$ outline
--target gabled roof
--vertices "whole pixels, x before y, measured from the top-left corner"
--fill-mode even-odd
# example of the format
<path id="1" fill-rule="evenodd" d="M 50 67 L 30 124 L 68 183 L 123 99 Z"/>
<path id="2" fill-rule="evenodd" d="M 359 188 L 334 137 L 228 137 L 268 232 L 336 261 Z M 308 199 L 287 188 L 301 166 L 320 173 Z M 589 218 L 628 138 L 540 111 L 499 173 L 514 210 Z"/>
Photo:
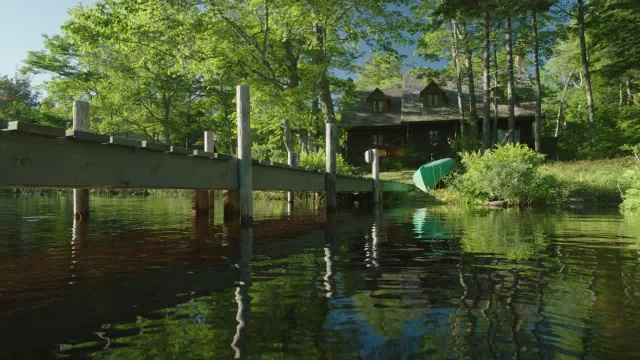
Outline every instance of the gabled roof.
<path id="1" fill-rule="evenodd" d="M 446 90 L 444 89 L 438 84 L 435 81 L 431 80 L 420 92 L 420 96 L 422 97 L 426 93 L 432 93 L 434 89 L 442 93 L 446 93 Z"/>
<path id="2" fill-rule="evenodd" d="M 381 94 L 385 99 L 389 99 L 389 98 L 383 91 L 378 88 L 376 88 L 376 89 L 372 91 L 366 99 L 367 102 L 370 101 L 370 100 L 373 96 L 377 94 Z"/>
<path id="3" fill-rule="evenodd" d="M 373 93 L 366 91 L 358 91 L 360 101 L 356 102 L 352 111 L 346 112 L 342 114 L 342 124 L 352 127 L 357 126 L 375 126 L 400 125 L 401 121 L 401 113 L 402 95 L 403 89 L 386 89 L 380 90 L 388 100 L 388 111 L 377 113 L 371 112 L 371 108 L 368 100 Z"/>
<path id="4" fill-rule="evenodd" d="M 377 89 L 372 92 L 361 91 L 360 101 L 355 104 L 353 111 L 344 113 L 342 117 L 342 124 L 348 127 L 385 126 L 416 122 L 447 121 L 459 121 L 458 92 L 454 82 L 450 81 L 442 85 L 430 80 L 427 84 L 423 79 L 411 74 L 405 74 L 403 80 L 403 89 Z M 421 95 L 428 89 L 433 89 L 433 86 L 444 93 L 446 100 L 442 107 L 424 107 Z M 385 113 L 372 113 L 368 100 L 377 90 L 384 94 L 389 100 L 389 111 Z M 529 103 L 521 103 L 516 106 L 515 111 L 516 117 L 534 117 L 534 107 Z M 483 102 L 482 93 L 483 85 L 478 82 L 475 86 L 478 114 L 482 117 Z M 465 116 L 468 117 L 468 106 L 470 99 L 468 85 L 463 85 L 462 90 L 462 98 L 465 105 Z M 507 117 L 507 105 L 499 105 L 498 111 L 499 117 Z M 526 76 L 522 76 L 522 86 L 526 86 Z M 493 106 L 491 106 L 491 116 L 494 116 Z"/>

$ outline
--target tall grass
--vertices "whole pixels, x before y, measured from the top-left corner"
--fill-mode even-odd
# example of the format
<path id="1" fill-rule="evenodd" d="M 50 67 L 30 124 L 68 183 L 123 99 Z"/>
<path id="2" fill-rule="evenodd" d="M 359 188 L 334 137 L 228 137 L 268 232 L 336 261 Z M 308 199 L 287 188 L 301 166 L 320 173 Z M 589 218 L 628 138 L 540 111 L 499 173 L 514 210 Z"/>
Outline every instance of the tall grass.
<path id="1" fill-rule="evenodd" d="M 622 202 L 621 191 L 624 192 L 629 188 L 630 180 L 624 176 L 625 172 L 634 165 L 635 160 L 631 157 L 599 160 L 562 161 L 548 162 L 542 166 L 541 172 L 555 176 L 563 188 L 568 191 L 568 201 L 599 203 L 618 204 Z"/>

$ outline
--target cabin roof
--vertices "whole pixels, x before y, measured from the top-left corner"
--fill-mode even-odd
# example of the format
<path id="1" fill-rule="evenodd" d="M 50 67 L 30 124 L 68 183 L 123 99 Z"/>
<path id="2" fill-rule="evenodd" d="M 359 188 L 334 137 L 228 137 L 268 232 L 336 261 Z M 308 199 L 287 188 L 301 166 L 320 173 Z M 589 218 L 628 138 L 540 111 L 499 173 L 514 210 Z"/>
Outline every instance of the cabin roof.
<path id="1" fill-rule="evenodd" d="M 405 123 L 444 121 L 459 121 L 460 117 L 458 106 L 458 93 L 454 81 L 449 81 L 440 84 L 434 81 L 427 81 L 412 74 L 405 74 L 403 78 L 403 88 L 397 89 L 379 89 L 389 100 L 389 111 L 384 113 L 372 113 L 368 100 L 374 92 L 360 91 L 360 99 L 354 106 L 354 111 L 345 112 L 342 117 L 342 125 L 349 127 L 382 126 L 397 125 Z M 421 94 L 427 88 L 435 86 L 443 92 L 446 98 L 445 105 L 438 107 L 424 107 Z M 535 113 L 534 102 L 521 102 L 515 106 L 515 117 L 533 117 Z M 483 105 L 482 84 L 476 82 L 475 87 L 478 115 L 482 116 Z M 462 85 L 462 98 L 466 108 L 465 115 L 468 119 L 468 105 L 470 101 L 469 89 L 468 85 Z M 517 78 L 521 87 L 530 88 L 530 82 L 526 74 Z M 504 118 L 508 116 L 508 105 L 498 105 L 498 116 Z M 491 110 L 491 116 L 496 116 L 492 105 Z"/>
<path id="2" fill-rule="evenodd" d="M 388 97 L 384 92 L 378 88 L 377 88 L 373 90 L 366 99 L 367 102 L 370 101 L 373 96 L 377 94 L 381 94 L 385 99 L 389 99 L 389 95 Z"/>

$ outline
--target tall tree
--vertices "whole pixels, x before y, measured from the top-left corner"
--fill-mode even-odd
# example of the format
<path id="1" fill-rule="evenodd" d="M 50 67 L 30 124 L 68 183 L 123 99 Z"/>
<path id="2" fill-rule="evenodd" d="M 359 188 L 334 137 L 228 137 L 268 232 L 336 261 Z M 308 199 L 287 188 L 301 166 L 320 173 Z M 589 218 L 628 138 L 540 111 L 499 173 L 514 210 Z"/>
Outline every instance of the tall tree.
<path id="1" fill-rule="evenodd" d="M 11 78 L 5 75 L 0 76 L 0 118 L 7 120 L 35 120 L 36 110 L 39 105 L 39 94 L 31 89 L 31 82 L 29 77 L 21 74 L 17 74 Z"/>
<path id="2" fill-rule="evenodd" d="M 437 1 L 425 1 L 414 11 L 418 17 L 425 19 L 424 33 L 420 37 L 418 41 L 416 54 L 420 55 L 426 60 L 435 62 L 445 60 L 453 65 L 453 71 L 457 93 L 457 100 L 460 119 L 460 134 L 463 138 L 469 136 L 468 131 L 468 126 L 465 114 L 465 105 L 463 97 L 463 76 L 462 54 L 463 50 L 458 37 L 458 20 L 453 18 L 448 14 L 441 13 L 439 7 L 441 2 Z"/>
<path id="3" fill-rule="evenodd" d="M 458 92 L 458 101 L 461 123 L 461 130 L 465 133 L 467 127 L 462 96 L 463 72 L 469 91 L 469 117 L 470 129 L 466 135 L 475 140 L 479 123 L 477 104 L 477 98 L 475 86 L 474 57 L 475 28 L 473 24 L 477 4 L 467 0 L 460 1 L 454 0 L 436 1 L 428 2 L 426 13 L 431 26 L 427 29 L 434 34 L 441 34 L 436 36 L 429 34 L 425 35 L 421 40 L 422 47 L 421 54 L 447 53 L 437 46 L 435 51 L 429 51 L 428 47 L 433 47 L 433 40 L 438 38 L 451 37 L 448 42 L 443 42 L 451 55 L 450 61 L 455 71 L 456 85 Z"/>
<path id="4" fill-rule="evenodd" d="M 403 60 L 397 53 L 386 53 L 376 52 L 364 61 L 363 66 L 356 71 L 358 78 L 353 82 L 358 90 L 371 90 L 377 88 L 385 89 L 386 88 L 398 88 L 402 87 L 402 72 Z"/>
<path id="5" fill-rule="evenodd" d="M 540 14 L 543 14 L 549 10 L 553 4 L 553 0 L 531 0 L 523 4 L 526 9 L 529 10 L 531 17 L 531 23 L 532 37 L 531 41 L 532 49 L 534 72 L 534 80 L 536 96 L 534 135 L 535 150 L 539 152 L 541 151 L 542 122 L 542 89 L 540 71 L 540 45 L 541 41 L 539 33 L 539 24 L 538 19 Z"/>
<path id="6" fill-rule="evenodd" d="M 491 93 L 490 74 L 490 65 L 491 61 L 490 48 L 490 29 L 491 23 L 489 11 L 489 7 L 485 6 L 483 10 L 483 20 L 482 24 L 483 34 L 483 99 L 484 103 L 483 114 L 483 128 L 482 135 L 483 145 L 482 147 L 483 151 L 489 149 L 491 145 L 491 134 L 490 111 L 489 105 Z M 497 124 L 495 124 L 496 132 L 497 130 Z M 494 89 L 495 92 L 498 89 Z"/>
<path id="7" fill-rule="evenodd" d="M 508 112 L 508 117 L 509 141 L 515 142 L 515 106 L 514 83 L 514 65 L 512 31 L 512 20 L 513 8 L 511 2 L 507 1 L 505 5 L 505 13 L 504 24 L 505 40 L 507 55 L 507 90 Z"/>

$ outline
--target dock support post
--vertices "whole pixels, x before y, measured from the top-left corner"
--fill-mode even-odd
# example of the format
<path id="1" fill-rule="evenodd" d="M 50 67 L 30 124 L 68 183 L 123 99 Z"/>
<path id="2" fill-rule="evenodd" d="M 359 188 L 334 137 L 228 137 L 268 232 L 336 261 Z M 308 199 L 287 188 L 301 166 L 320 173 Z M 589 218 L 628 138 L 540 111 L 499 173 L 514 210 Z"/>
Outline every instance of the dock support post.
<path id="1" fill-rule="evenodd" d="M 208 190 L 204 189 L 197 189 L 193 191 L 192 204 L 192 216 L 199 216 L 208 215 L 210 208 L 213 208 L 212 195 L 213 191 Z M 214 145 L 214 133 L 209 131 L 204 131 L 204 152 L 213 152 Z"/>
<path id="2" fill-rule="evenodd" d="M 372 165 L 373 190 L 372 200 L 374 205 L 378 205 L 380 202 L 380 186 L 379 175 L 380 171 L 379 150 L 377 149 L 371 149 L 372 157 L 371 161 Z"/>
<path id="3" fill-rule="evenodd" d="M 287 155 L 288 165 L 291 166 L 297 165 L 295 163 L 295 154 L 293 150 L 293 139 L 291 133 L 289 122 L 288 120 L 284 120 L 282 125 L 283 129 L 283 140 L 285 147 L 287 151 Z M 288 207 L 292 207 L 294 199 L 294 192 L 290 191 L 287 191 L 287 201 L 289 205 Z"/>
<path id="4" fill-rule="evenodd" d="M 236 218 L 240 218 L 240 195 L 238 190 L 223 190 L 223 201 L 224 223 L 231 223 L 235 222 Z"/>
<path id="5" fill-rule="evenodd" d="M 89 117 L 90 105 L 88 102 L 80 101 L 73 101 L 73 130 L 83 131 L 88 132 L 90 127 L 89 124 Z M 89 189 L 73 189 L 74 218 L 87 220 L 89 217 Z"/>
<path id="6" fill-rule="evenodd" d="M 204 131 L 204 151 L 206 152 L 215 153 L 215 146 L 217 139 L 217 137 L 215 133 L 211 131 Z M 215 194 L 214 190 L 208 190 L 208 206 L 211 213 L 213 214 L 215 206 Z"/>
<path id="7" fill-rule="evenodd" d="M 327 122 L 325 127 L 326 133 L 325 145 L 326 149 L 326 191 L 327 211 L 330 212 L 336 211 L 337 207 L 337 191 L 336 187 L 337 175 L 337 163 L 336 159 L 337 147 L 337 124 L 333 122 Z"/>
<path id="8" fill-rule="evenodd" d="M 237 103 L 237 113 L 238 121 L 237 125 L 238 143 L 238 179 L 240 202 L 241 224 L 251 226 L 253 219 L 253 200 L 251 147 L 250 110 L 250 101 L 249 88 L 243 84 L 236 87 Z"/>

